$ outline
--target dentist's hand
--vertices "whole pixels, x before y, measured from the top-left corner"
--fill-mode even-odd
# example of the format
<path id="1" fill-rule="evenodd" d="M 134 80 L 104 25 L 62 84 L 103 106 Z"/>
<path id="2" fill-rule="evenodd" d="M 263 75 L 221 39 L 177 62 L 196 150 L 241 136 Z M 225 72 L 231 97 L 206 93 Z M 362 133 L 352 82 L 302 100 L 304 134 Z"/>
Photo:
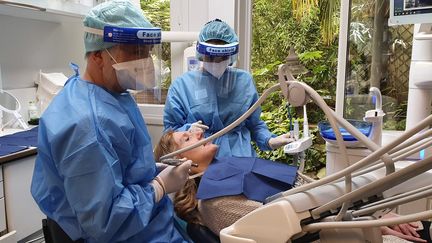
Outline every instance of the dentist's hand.
<path id="1" fill-rule="evenodd" d="M 269 139 L 268 143 L 271 149 L 276 149 L 289 143 L 293 142 L 294 140 L 292 137 L 291 139 L 289 134 L 285 134 L 272 138 Z"/>
<path id="2" fill-rule="evenodd" d="M 200 120 L 196 122 L 191 124 L 191 126 L 188 131 L 193 133 L 196 132 L 204 132 L 209 129 L 209 127 L 203 124 L 201 120 Z"/>
<path id="3" fill-rule="evenodd" d="M 191 167 L 192 162 L 191 160 L 187 160 L 180 165 L 175 167 L 173 166 L 168 166 L 160 172 L 155 180 L 160 183 L 166 194 L 170 193 L 175 192 L 182 188 L 183 186 L 186 182 L 189 176 L 189 171 Z"/>

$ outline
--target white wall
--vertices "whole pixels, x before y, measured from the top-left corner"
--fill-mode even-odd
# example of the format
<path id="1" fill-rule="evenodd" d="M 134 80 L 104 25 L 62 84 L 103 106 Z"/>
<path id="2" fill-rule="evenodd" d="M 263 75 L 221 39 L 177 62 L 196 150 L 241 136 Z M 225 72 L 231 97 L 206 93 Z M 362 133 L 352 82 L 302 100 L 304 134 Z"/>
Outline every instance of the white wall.
<path id="1" fill-rule="evenodd" d="M 2 80 L 4 89 L 12 89 L 33 87 L 39 71 L 41 69 L 46 72 L 63 72 L 68 76 L 72 73 L 68 65 L 72 61 L 84 68 L 84 50 L 82 24 L 78 22 L 57 23 L 53 22 L 22 18 L 5 15 L 0 15 L 0 61 Z"/>
<path id="2" fill-rule="evenodd" d="M 171 0 L 171 26 L 172 30 L 177 31 L 199 31 L 205 23 L 216 18 L 218 18 L 226 22 L 231 26 L 234 27 L 234 0 Z"/>
<path id="3" fill-rule="evenodd" d="M 234 28 L 235 6 L 235 0 L 171 0 L 170 12 L 171 18 L 171 31 L 192 31 L 199 32 L 203 25 L 209 21 L 218 18 L 226 22 Z M 172 43 L 171 46 L 172 79 L 174 79 L 183 73 L 183 51 L 192 43 Z"/>

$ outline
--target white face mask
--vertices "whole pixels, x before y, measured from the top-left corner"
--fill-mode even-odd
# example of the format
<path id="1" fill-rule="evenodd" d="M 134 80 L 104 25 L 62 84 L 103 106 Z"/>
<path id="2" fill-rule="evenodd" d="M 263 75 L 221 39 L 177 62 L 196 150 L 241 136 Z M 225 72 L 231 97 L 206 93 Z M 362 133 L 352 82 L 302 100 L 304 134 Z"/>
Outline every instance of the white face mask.
<path id="1" fill-rule="evenodd" d="M 211 74 L 218 79 L 220 79 L 229 65 L 230 63 L 230 59 L 228 59 L 218 63 L 210 62 L 203 62 L 203 68 Z"/>
<path id="2" fill-rule="evenodd" d="M 125 89 L 139 90 L 152 89 L 155 87 L 155 70 L 152 58 L 148 57 L 146 58 L 140 59 L 132 61 L 117 63 L 111 66 L 116 70 L 117 79 L 120 86 Z"/>

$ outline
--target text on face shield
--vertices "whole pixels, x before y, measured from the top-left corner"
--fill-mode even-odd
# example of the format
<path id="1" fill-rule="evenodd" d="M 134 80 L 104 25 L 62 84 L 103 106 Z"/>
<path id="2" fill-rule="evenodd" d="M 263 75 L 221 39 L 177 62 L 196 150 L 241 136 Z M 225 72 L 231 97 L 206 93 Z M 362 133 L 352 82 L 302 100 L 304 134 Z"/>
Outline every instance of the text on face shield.
<path id="1" fill-rule="evenodd" d="M 137 31 L 137 38 L 142 39 L 148 39 L 150 38 L 157 39 L 161 38 L 161 33 L 158 29 L 157 31 L 151 30 L 139 30 L 141 31 Z"/>
<path id="2" fill-rule="evenodd" d="M 236 48 L 236 47 L 221 48 L 207 47 L 206 50 L 208 53 L 219 54 L 224 54 L 228 53 L 235 52 Z"/>

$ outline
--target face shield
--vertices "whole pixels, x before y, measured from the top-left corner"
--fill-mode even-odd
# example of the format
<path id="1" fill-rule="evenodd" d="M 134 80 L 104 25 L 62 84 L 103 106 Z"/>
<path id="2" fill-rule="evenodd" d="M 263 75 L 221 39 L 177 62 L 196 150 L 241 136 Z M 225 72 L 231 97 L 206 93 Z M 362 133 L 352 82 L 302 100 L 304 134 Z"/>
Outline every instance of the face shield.
<path id="1" fill-rule="evenodd" d="M 121 27 L 105 26 L 103 31 L 91 28 L 85 27 L 85 31 L 95 34 L 103 35 L 104 42 L 112 43 L 114 46 L 105 50 L 114 62 L 112 66 L 115 71 L 118 83 L 123 89 L 131 91 L 136 94 L 139 90 L 143 92 L 152 99 L 161 100 L 161 28 L 127 28 Z"/>
<path id="2" fill-rule="evenodd" d="M 202 42 L 198 42 L 196 49 L 196 55 L 198 62 L 199 70 L 198 75 L 200 75 L 199 80 L 203 80 L 200 85 L 207 85 L 208 82 L 215 82 L 215 91 L 219 97 L 227 98 L 234 87 L 237 77 L 236 72 L 231 66 L 236 62 L 238 54 L 238 42 L 220 45 Z"/>
<path id="3" fill-rule="evenodd" d="M 196 55 L 201 67 L 203 71 L 208 73 L 217 79 L 221 79 L 228 67 L 234 64 L 237 59 L 239 46 L 237 42 L 226 44 L 220 45 L 203 42 L 198 42 L 196 49 Z"/>

